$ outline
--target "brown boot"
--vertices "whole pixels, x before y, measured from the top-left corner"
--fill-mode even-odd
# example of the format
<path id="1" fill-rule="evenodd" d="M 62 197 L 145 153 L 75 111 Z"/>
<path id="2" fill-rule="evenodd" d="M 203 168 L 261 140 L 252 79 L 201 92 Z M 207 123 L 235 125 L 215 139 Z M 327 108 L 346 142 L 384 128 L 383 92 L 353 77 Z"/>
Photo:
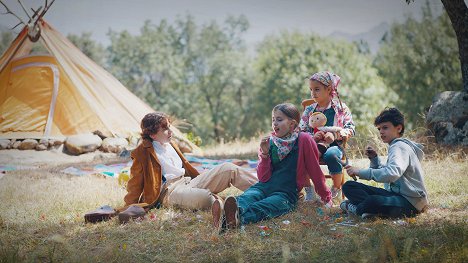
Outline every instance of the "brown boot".
<path id="1" fill-rule="evenodd" d="M 118 214 L 119 221 L 121 224 L 125 224 L 126 223 L 131 219 L 143 218 L 145 216 L 146 212 L 144 208 L 135 205 L 131 205 L 124 211 Z"/>
<path id="2" fill-rule="evenodd" d="M 109 205 L 105 205 L 93 211 L 89 212 L 84 215 L 85 222 L 88 223 L 95 223 L 103 221 L 106 221 L 110 219 L 116 215 L 116 211 L 111 207 Z"/>

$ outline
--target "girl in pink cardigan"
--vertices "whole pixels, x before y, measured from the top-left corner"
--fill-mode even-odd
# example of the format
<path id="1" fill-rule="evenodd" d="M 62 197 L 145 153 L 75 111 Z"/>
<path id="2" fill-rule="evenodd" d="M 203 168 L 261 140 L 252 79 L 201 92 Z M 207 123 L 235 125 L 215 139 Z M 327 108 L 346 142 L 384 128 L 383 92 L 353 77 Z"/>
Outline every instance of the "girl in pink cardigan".
<path id="1" fill-rule="evenodd" d="M 325 178 L 320 168 L 318 158 L 319 154 L 316 143 L 310 134 L 297 132 L 297 127 L 300 120 L 300 112 L 293 104 L 283 103 L 274 107 L 272 113 L 272 135 L 262 138 L 259 151 L 259 161 L 257 169 L 258 183 L 252 186 L 239 196 L 229 196 L 224 204 L 219 199 L 214 202 L 212 207 L 213 221 L 213 226 L 220 231 L 224 228 L 235 228 L 242 224 L 254 223 L 266 219 L 277 217 L 292 211 L 297 205 L 299 193 L 303 187 L 309 184 L 309 176 L 312 180 L 316 191 L 328 208 L 332 206 L 331 193 L 325 183 Z"/>

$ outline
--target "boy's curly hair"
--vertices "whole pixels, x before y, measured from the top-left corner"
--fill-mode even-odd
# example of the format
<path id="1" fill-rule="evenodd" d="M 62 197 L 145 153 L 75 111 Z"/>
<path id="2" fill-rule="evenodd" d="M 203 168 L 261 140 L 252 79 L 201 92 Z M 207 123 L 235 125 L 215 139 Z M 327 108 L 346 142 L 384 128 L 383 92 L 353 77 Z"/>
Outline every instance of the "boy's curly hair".
<path id="1" fill-rule="evenodd" d="M 384 122 L 391 122 L 394 126 L 401 125 L 402 127 L 402 131 L 401 129 L 400 135 L 403 135 L 405 128 L 404 121 L 405 123 L 404 116 L 397 108 L 386 108 L 375 118 L 374 125 L 376 126 Z"/>
<path id="2" fill-rule="evenodd" d="M 149 113 L 145 115 L 141 121 L 141 122 L 140 126 L 142 131 L 141 134 L 142 138 L 145 139 L 152 141 L 150 135 L 153 134 L 157 133 L 160 129 L 167 129 L 170 123 L 170 119 L 168 115 L 162 112 L 155 112 L 153 113 Z"/>

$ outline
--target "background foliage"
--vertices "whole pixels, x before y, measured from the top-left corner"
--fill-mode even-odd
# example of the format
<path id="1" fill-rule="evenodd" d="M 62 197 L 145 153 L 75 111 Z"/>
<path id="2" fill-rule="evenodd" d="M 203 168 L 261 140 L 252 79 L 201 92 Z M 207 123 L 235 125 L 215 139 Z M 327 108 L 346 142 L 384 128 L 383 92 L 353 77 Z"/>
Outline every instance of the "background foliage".
<path id="1" fill-rule="evenodd" d="M 389 35 L 383 42 L 375 60 L 375 66 L 389 88 L 398 94 L 398 98 L 395 103 L 406 115 L 411 124 L 420 126 L 427 109 L 431 104 L 432 98 L 438 93 L 445 90 L 461 90 L 463 86 L 458 55 L 458 47 L 456 37 L 448 16 L 444 11 L 441 16 L 435 17 L 428 3 L 423 9 L 423 16 L 420 22 L 410 17 L 402 24 L 394 24 Z"/>
<path id="2" fill-rule="evenodd" d="M 200 25 L 190 15 L 179 17 L 172 23 L 163 20 L 156 24 L 150 21 L 144 23 L 139 34 L 133 35 L 126 31 L 109 31 L 110 45 L 105 47 L 93 41 L 90 33 L 68 36 L 83 52 L 108 70 L 133 92 L 156 110 L 167 112 L 179 120 L 178 125 L 195 138 L 200 136 L 204 144 L 248 138 L 270 131 L 270 113 L 273 106 L 287 100 L 299 107 L 302 100 L 310 97 L 306 77 L 315 72 L 329 69 L 342 77 L 339 91 L 342 99 L 350 108 L 357 126 L 357 134 L 366 134 L 372 125 L 374 116 L 386 106 L 398 106 L 406 115 L 410 126 L 420 125 L 421 118 L 436 93 L 445 90 L 457 90 L 461 88 L 461 77 L 456 38 L 447 15 L 435 16 L 428 4 L 424 9 L 421 21 L 408 17 L 404 23 L 392 25 L 391 31 L 383 38 L 380 50 L 376 55 L 371 54 L 366 42 L 352 43 L 307 33 L 285 31 L 275 35 L 268 36 L 256 46 L 255 51 L 247 49 L 243 35 L 249 28 L 249 22 L 244 16 L 228 17 L 221 23 L 214 21 Z M 13 39 L 12 33 L 2 32 L 0 36 L 0 51 L 4 50 Z"/>

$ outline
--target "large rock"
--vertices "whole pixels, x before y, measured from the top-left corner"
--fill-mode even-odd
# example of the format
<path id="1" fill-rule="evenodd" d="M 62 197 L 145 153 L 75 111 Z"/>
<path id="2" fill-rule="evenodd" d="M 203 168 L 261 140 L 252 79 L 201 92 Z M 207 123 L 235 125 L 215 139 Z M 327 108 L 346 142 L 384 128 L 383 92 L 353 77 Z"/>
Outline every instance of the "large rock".
<path id="1" fill-rule="evenodd" d="M 88 152 L 92 152 L 94 151 L 101 146 L 102 142 L 101 138 L 99 136 L 92 134 L 82 134 L 78 135 L 73 135 L 68 137 L 65 141 L 65 147 L 66 149 L 69 153 L 77 155 Z"/>
<path id="2" fill-rule="evenodd" d="M 21 150 L 29 150 L 36 149 L 34 148 L 38 145 L 38 141 L 34 139 L 25 139 L 19 144 L 18 149 Z"/>
<path id="3" fill-rule="evenodd" d="M 109 152 L 118 153 L 125 149 L 128 145 L 128 141 L 124 138 L 116 138 L 108 137 L 103 140 L 102 145 L 101 147 L 104 152 Z"/>
<path id="4" fill-rule="evenodd" d="M 426 125 L 433 133 L 437 142 L 443 144 L 468 146 L 468 92 L 464 91 L 445 91 L 434 97 L 433 102 L 426 117 Z"/>
<path id="5" fill-rule="evenodd" d="M 0 139 L 0 150 L 7 149 L 8 149 L 9 146 L 11 142 L 9 139 Z"/>

